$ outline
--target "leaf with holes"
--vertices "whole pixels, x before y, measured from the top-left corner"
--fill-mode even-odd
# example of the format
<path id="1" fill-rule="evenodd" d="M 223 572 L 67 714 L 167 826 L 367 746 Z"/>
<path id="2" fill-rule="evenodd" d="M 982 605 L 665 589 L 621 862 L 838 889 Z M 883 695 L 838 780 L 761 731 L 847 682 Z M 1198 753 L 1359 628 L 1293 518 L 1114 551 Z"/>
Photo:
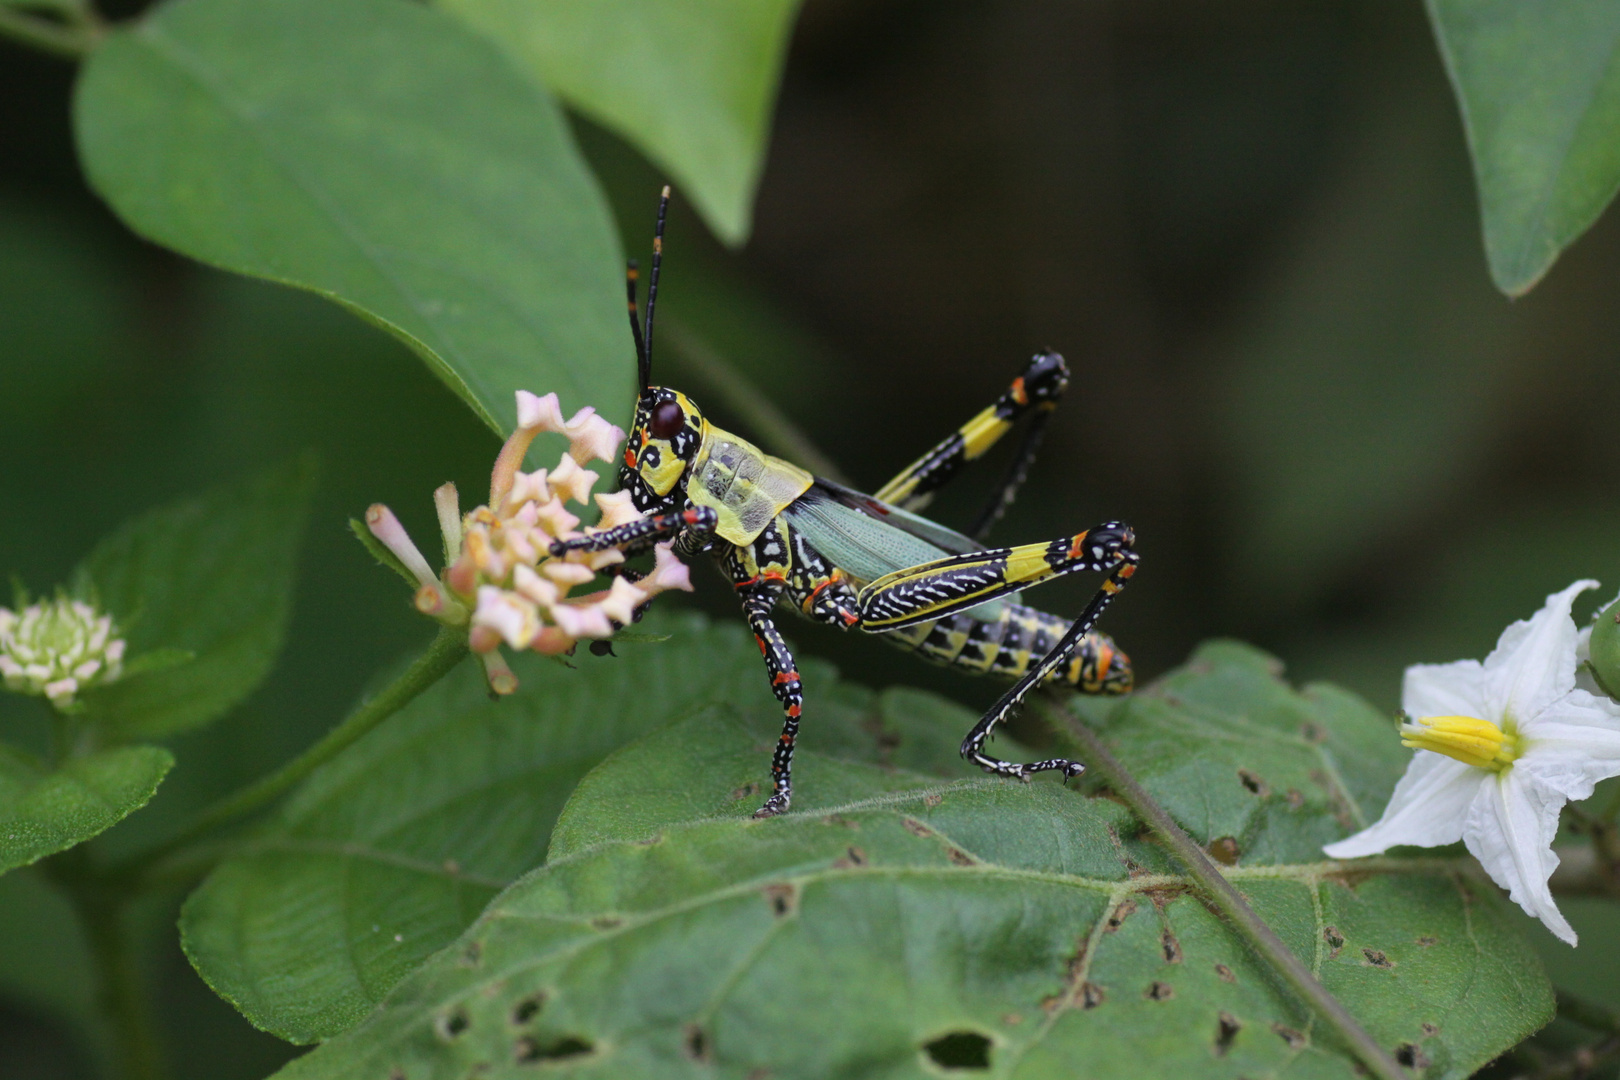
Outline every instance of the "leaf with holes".
<path id="1" fill-rule="evenodd" d="M 749 235 L 754 194 L 762 171 L 776 92 L 799 0 L 439 0 L 440 5 L 502 45 L 540 80 L 585 113 L 624 136 L 665 169 L 691 199 L 715 233 L 731 245 L 741 244 Z"/>
<path id="2" fill-rule="evenodd" d="M 1428 9 L 1461 110 L 1476 174 L 1491 274 L 1498 287 L 1514 297 L 1532 288 L 1562 251 L 1594 222 L 1620 186 L 1620 6 L 1607 0 L 1576 0 L 1550 5 L 1529 5 L 1512 0 L 1428 0 Z"/>
<path id="3" fill-rule="evenodd" d="M 86 716 L 121 737 L 159 737 L 195 728 L 218 718 L 246 697 L 266 677 L 281 647 L 290 613 L 296 559 L 315 477 L 311 460 L 297 460 L 144 514 L 128 522 L 100 542 L 76 571 L 76 586 L 114 616 L 129 642 L 130 670 L 123 679 L 86 695 Z"/>
<path id="4" fill-rule="evenodd" d="M 460 940 L 405 981 L 367 1021 L 284 1069 L 280 1080 L 531 1076 L 535 1064 L 568 1065 L 573 1076 L 927 1077 L 945 1071 L 1022 1078 L 1114 1077 L 1356 1076 L 1348 1051 L 1295 1004 L 1240 939 L 1191 893 L 1188 882 L 1118 803 L 1046 780 L 1024 785 L 986 778 L 946 782 L 858 763 L 817 762 L 822 794 L 788 816 L 753 822 L 732 787 L 762 768 L 770 752 L 753 731 L 707 713 L 651 735 L 609 758 L 581 783 L 558 825 L 551 861 L 503 892 Z M 1283 782 L 1292 777 L 1262 751 L 1279 735 L 1262 718 L 1289 708 L 1312 729 L 1294 734 L 1338 771 L 1336 782 L 1258 793 L 1217 770 L 1184 773 L 1188 801 L 1206 791 L 1206 824 L 1234 831 L 1231 877 L 1273 927 L 1384 1045 L 1431 1077 L 1464 1077 L 1546 1021 L 1551 991 L 1529 946 L 1509 928 L 1500 899 L 1458 858 L 1388 858 L 1347 866 L 1322 860 L 1310 845 L 1341 813 L 1372 814 L 1390 777 L 1375 743 L 1389 734 L 1367 707 L 1336 691 L 1294 695 L 1255 653 L 1215 646 L 1164 684 L 1216 720 L 1210 734 L 1187 727 L 1182 756 L 1195 759 L 1212 740 L 1256 749 L 1256 762 Z M 1265 820 L 1243 817 L 1213 785 L 1230 782 L 1241 798 L 1265 805 Z"/>
<path id="5" fill-rule="evenodd" d="M 478 667 L 466 664 L 310 779 L 245 850 L 223 863 L 185 905 L 181 923 L 186 951 L 205 980 L 258 1025 L 292 1041 L 309 1042 L 341 1032 L 371 1009 L 401 978 L 464 930 L 497 891 L 542 860 L 556 816 L 577 780 L 618 746 L 710 702 L 744 703 L 756 746 L 771 744 L 781 715 L 765 683 L 757 648 L 742 626 L 654 616 L 645 624 L 672 636 L 663 644 L 622 647 L 617 659 L 579 655 L 574 671 L 533 655 L 513 660 L 523 684 L 515 697 L 492 703 Z M 914 690 L 879 696 L 837 680 L 828 666 L 810 661 L 802 669 L 817 725 L 809 743 L 827 754 L 961 775 L 954 745 L 973 719 L 962 710 Z M 695 768 L 652 770 L 636 784 L 603 792 L 636 822 L 653 790 L 676 799 Z M 745 770 L 721 792 L 703 788 L 691 793 L 705 808 L 758 805 L 768 768 L 749 755 Z M 805 797 L 843 798 L 848 791 L 841 767 L 802 769 Z M 884 716 L 894 699 L 943 721 L 933 731 L 910 730 Z M 713 749 L 699 741 L 677 752 L 702 756 Z"/>
<path id="6" fill-rule="evenodd" d="M 634 369 L 622 306 L 622 261 L 606 206 L 553 99 L 489 43 L 443 12 L 400 0 L 178 0 L 155 7 L 129 29 L 115 32 L 91 55 L 77 89 L 75 119 L 79 150 L 92 184 L 134 231 L 202 262 L 324 294 L 402 339 L 488 424 L 502 434 L 515 424 L 514 390 L 558 391 L 569 408 L 590 404 L 609 414 L 629 408 Z"/>
<path id="7" fill-rule="evenodd" d="M 147 803 L 175 761 L 166 749 L 146 745 L 111 749 L 72 759 L 54 770 L 0 743 L 0 874 L 73 846 L 104 831 Z"/>

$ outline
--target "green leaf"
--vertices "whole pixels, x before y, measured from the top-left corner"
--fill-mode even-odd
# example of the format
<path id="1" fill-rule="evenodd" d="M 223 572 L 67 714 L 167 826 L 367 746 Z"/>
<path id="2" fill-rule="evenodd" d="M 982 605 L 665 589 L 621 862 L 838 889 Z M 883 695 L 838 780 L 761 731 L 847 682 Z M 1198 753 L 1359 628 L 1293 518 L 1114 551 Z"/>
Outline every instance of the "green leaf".
<path id="1" fill-rule="evenodd" d="M 147 745 L 106 750 L 71 760 L 55 771 L 0 743 L 0 873 L 30 863 L 73 846 L 109 828 L 148 802 L 175 761 L 167 750 Z"/>
<path id="2" fill-rule="evenodd" d="M 300 459 L 132 519 L 99 543 L 76 572 L 125 632 L 134 674 L 86 696 L 87 715 L 122 737 L 157 737 L 195 728 L 218 718 L 246 697 L 264 679 L 280 650 L 290 614 L 296 559 L 314 480 L 312 463 Z M 189 652 L 194 658 L 182 663 L 177 650 Z"/>
<path id="3" fill-rule="evenodd" d="M 779 80 L 799 0 L 438 0 L 438 4 L 507 49 L 526 69 L 583 112 L 627 139 L 668 171 L 722 241 L 741 245 L 751 230 L 753 202 L 762 169 Z"/>
<path id="4" fill-rule="evenodd" d="M 624 649 L 616 659 L 579 652 L 571 669 L 528 654 L 512 659 L 522 684 L 516 696 L 492 702 L 477 665 L 465 665 L 312 777 L 246 851 L 222 864 L 188 902 L 181 921 L 185 948 L 205 980 L 256 1024 L 291 1041 L 306 1042 L 334 1035 L 362 1017 L 404 976 L 465 929 L 497 890 L 542 861 L 558 813 L 579 778 L 622 744 L 711 702 L 732 702 L 750 717 L 753 746 L 770 747 L 782 722 L 753 639 L 740 624 L 653 617 L 643 626 L 672 636 L 657 647 Z M 884 699 L 837 680 L 829 666 L 810 660 L 800 666 L 810 700 L 804 745 L 830 753 L 880 762 L 885 754 L 962 775 L 954 747 L 974 717 L 921 694 L 942 722 L 928 751 L 884 719 Z M 735 787 L 750 811 L 763 801 L 769 766 L 753 756 Z M 646 796 L 622 788 L 612 797 L 639 806 Z M 800 769 L 805 790 L 815 793 L 816 768 Z"/>
<path id="5" fill-rule="evenodd" d="M 622 307 L 622 262 L 603 199 L 578 156 L 562 115 L 549 95 L 484 40 L 441 12 L 401 0 L 175 0 L 104 41 L 86 65 L 74 104 L 78 146 L 92 184 L 136 232 L 204 262 L 324 294 L 401 338 L 489 425 L 502 434 L 515 424 L 514 390 L 559 391 L 569 409 L 590 403 L 606 414 L 629 410 L 634 368 Z"/>
<path id="6" fill-rule="evenodd" d="M 749 730 L 700 714 L 617 753 L 582 782 L 559 824 L 552 860 L 501 894 L 459 941 L 424 964 L 368 1020 L 284 1069 L 280 1080 L 323 1080 L 361 1076 L 520 1078 L 548 1061 L 581 1076 L 928 1077 L 978 1060 L 988 1075 L 1009 1078 L 1091 1078 L 1355 1076 L 1355 1060 L 1288 996 L 1119 804 L 1044 780 L 1024 785 L 984 777 L 944 784 L 860 764 L 819 763 L 820 796 L 788 816 L 758 823 L 727 789 L 770 755 Z M 1150 696 L 1155 709 L 1195 700 L 1179 729 L 1184 760 L 1221 744 L 1264 749 L 1280 710 L 1312 724 L 1308 753 L 1340 770 L 1339 781 L 1258 795 L 1218 770 L 1187 769 L 1183 814 L 1206 791 L 1212 826 L 1240 824 L 1255 842 L 1227 872 L 1263 916 L 1386 1048 L 1425 1062 L 1424 1077 L 1463 1078 L 1549 1018 L 1552 994 L 1532 950 L 1510 927 L 1499 897 L 1458 858 L 1387 858 L 1350 867 L 1322 859 L 1313 834 L 1344 799 L 1366 812 L 1390 779 L 1377 740 L 1395 741 L 1366 707 L 1340 693 L 1292 694 L 1254 653 L 1216 646 Z M 1215 786 L 1226 782 L 1264 811 L 1243 818 Z"/>
<path id="7" fill-rule="evenodd" d="M 1547 6 L 1504 0 L 1428 0 L 1428 10 L 1461 110 L 1476 173 L 1491 276 L 1499 288 L 1510 296 L 1522 295 L 1537 283 L 1561 252 L 1594 222 L 1620 185 L 1620 6 L 1607 0 L 1579 0 Z"/>

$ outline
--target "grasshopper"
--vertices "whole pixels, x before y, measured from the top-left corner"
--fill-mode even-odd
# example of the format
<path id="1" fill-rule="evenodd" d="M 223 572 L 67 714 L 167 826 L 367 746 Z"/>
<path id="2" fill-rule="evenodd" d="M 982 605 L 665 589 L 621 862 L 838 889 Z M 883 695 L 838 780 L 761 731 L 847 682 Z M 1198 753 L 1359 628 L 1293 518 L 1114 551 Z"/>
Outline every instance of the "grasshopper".
<path id="1" fill-rule="evenodd" d="M 876 634 L 933 662 L 1015 681 L 960 744 L 962 756 L 994 775 L 1022 779 L 1047 770 L 1078 777 L 1085 766 L 1062 757 L 1017 764 L 985 754 L 984 744 L 1035 687 L 1063 682 L 1087 693 L 1121 694 L 1134 683 L 1130 661 L 1094 624 L 1138 566 L 1132 529 L 1113 521 L 1045 543 L 986 549 L 981 538 L 1013 501 L 1069 376 L 1063 357 L 1053 352 L 1038 353 L 1000 397 L 870 496 L 818 477 L 710 423 L 687 395 L 651 381 L 651 346 L 669 188 L 663 188 L 644 318 L 638 316 L 634 261 L 627 276 L 629 317 L 638 359 L 640 391 L 618 479 L 643 519 L 554 545 L 553 551 L 619 549 L 633 555 L 667 539 L 684 562 L 708 552 L 731 582 L 762 653 L 773 692 L 786 714 L 771 766 L 772 792 L 754 816 L 767 818 L 790 808 L 792 760 L 802 718 L 803 692 L 793 656 L 777 626 L 773 610 L 784 602 L 811 620 Z M 967 463 L 980 457 L 1026 414 L 1033 419 L 1011 469 L 969 536 L 950 530 L 914 512 Z M 1074 622 L 1020 605 L 1018 591 L 1076 570 L 1105 573 L 1103 584 Z"/>

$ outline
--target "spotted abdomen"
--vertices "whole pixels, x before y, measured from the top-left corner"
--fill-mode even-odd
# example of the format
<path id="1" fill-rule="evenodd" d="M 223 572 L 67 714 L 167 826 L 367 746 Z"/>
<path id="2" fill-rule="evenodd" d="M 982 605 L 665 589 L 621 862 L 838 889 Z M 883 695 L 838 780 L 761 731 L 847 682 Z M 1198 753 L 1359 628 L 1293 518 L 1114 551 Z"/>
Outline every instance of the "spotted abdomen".
<path id="1" fill-rule="evenodd" d="M 931 662 L 1012 680 L 1022 677 L 1036 661 L 1044 657 L 1070 628 L 1070 622 L 1057 616 L 1020 605 L 1006 603 L 997 619 L 978 619 L 965 612 L 888 632 L 881 635 L 897 647 L 912 650 Z M 1082 637 L 1070 659 L 1053 673 L 1048 682 L 1064 682 L 1085 693 L 1122 694 L 1132 689 L 1134 678 L 1129 659 L 1106 634 L 1091 632 Z"/>

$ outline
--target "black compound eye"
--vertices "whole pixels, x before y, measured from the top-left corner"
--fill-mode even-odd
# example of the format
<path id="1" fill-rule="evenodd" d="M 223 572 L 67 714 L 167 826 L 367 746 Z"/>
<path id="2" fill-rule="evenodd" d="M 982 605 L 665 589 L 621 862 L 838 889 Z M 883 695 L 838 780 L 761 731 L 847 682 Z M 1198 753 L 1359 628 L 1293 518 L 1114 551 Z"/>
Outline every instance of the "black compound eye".
<path id="1" fill-rule="evenodd" d="M 653 437 L 666 440 L 670 439 L 681 430 L 685 423 L 685 413 L 676 401 L 665 401 L 654 408 L 648 428 Z"/>

